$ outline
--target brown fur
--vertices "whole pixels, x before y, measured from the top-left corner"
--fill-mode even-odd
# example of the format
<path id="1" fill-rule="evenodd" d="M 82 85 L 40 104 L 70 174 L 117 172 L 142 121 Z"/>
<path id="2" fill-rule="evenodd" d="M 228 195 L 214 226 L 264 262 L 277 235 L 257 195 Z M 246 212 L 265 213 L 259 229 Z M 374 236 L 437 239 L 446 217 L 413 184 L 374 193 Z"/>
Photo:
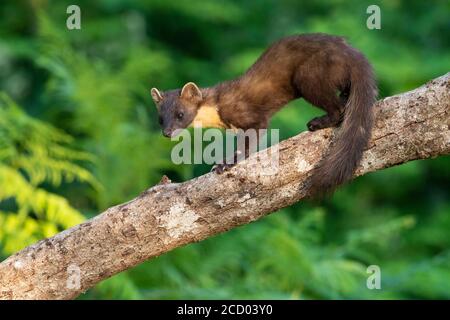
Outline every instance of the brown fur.
<path id="1" fill-rule="evenodd" d="M 186 84 L 182 90 L 174 90 L 162 93 L 152 88 L 152 95 L 159 108 L 164 130 L 168 132 L 191 125 L 195 118 L 198 110 L 204 110 L 205 106 L 217 111 L 221 121 L 210 121 L 206 124 L 221 127 L 248 129 L 258 129 L 267 128 L 271 116 L 292 100 L 301 98 L 326 111 L 326 115 L 311 120 L 307 126 L 312 131 L 328 127 L 338 126 L 342 122 L 338 135 L 324 158 L 314 171 L 310 181 L 313 195 L 331 192 L 339 185 L 349 180 L 360 160 L 369 138 L 372 126 L 372 114 L 371 107 L 376 100 L 377 90 L 371 66 L 362 53 L 348 45 L 343 38 L 324 34 L 303 34 L 284 38 L 270 46 L 248 70 L 237 79 L 220 83 L 212 88 L 199 89 L 194 83 Z M 183 119 L 173 120 L 181 109 L 184 115 Z"/>

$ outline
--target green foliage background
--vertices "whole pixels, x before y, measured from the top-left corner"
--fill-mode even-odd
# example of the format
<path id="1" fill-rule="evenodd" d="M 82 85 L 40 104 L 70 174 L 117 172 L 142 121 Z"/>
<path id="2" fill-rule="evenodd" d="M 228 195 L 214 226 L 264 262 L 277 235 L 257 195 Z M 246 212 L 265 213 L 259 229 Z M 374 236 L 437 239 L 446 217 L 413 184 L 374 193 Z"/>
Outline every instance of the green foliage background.
<path id="1" fill-rule="evenodd" d="M 246 70 L 268 44 L 282 36 L 306 32 L 325 32 L 346 36 L 351 44 L 362 50 L 373 64 L 378 78 L 381 97 L 410 90 L 450 70 L 450 2 L 442 1 L 277 0 L 245 1 L 100 0 L 96 1 L 11 1 L 2 1 L 0 8 L 0 198 L 0 259 L 23 247 L 95 215 L 108 207 L 131 199 L 166 174 L 175 181 L 182 181 L 207 172 L 208 166 L 175 166 L 170 161 L 171 142 L 161 136 L 149 90 L 153 86 L 165 89 L 179 87 L 189 80 L 206 87 L 236 76 Z M 339 190 L 332 199 L 320 205 L 302 202 L 259 221 L 205 241 L 178 249 L 105 281 L 81 297 L 87 299 L 121 298 L 126 299 L 210 298 L 367 299 L 450 298 L 450 160 L 449 156 L 414 162 L 364 176 Z M 281 137 L 286 138 L 306 129 L 305 123 L 320 111 L 296 100 L 274 117 L 272 127 L 281 129 Z M 70 31 L 66 29 L 66 7 L 78 3 L 82 13 L 82 29 Z M 382 290 L 368 290 L 366 267 L 373 264 L 380 265 L 382 273 Z M 371 3 L 381 6 L 382 30 L 368 30 L 366 9 Z"/>

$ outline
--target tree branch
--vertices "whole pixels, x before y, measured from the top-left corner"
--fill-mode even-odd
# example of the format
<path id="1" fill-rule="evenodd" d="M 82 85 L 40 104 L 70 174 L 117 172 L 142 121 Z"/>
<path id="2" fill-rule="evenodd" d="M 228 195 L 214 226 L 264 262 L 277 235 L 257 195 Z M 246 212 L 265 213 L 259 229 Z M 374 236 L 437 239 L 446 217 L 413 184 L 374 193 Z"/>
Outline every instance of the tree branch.
<path id="1" fill-rule="evenodd" d="M 222 175 L 208 174 L 183 183 L 176 184 L 167 179 L 127 203 L 110 208 L 95 218 L 28 247 L 0 263 L 0 299 L 72 299 L 104 279 L 149 259 L 186 244 L 198 241 L 258 219 L 274 211 L 292 204 L 307 196 L 308 192 L 304 184 L 312 167 L 319 161 L 333 134 L 331 128 L 314 132 L 304 132 L 273 147 L 279 149 L 279 171 L 271 175 L 267 160 L 257 161 L 256 155 Z M 355 175 L 360 175 L 417 159 L 430 158 L 450 153 L 450 72 L 415 90 L 381 100 L 375 106 L 375 124 L 370 144 Z"/>

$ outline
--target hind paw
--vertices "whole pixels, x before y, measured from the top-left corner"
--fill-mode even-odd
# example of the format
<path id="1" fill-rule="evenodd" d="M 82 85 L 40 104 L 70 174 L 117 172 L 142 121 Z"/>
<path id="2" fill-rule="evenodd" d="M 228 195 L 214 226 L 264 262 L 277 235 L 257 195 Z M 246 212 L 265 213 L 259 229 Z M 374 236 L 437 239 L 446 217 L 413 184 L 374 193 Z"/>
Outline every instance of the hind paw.
<path id="1" fill-rule="evenodd" d="M 308 122 L 307 125 L 309 131 L 315 131 L 321 129 L 325 127 L 321 118 L 322 117 L 317 117 L 319 118 L 315 118 Z"/>
<path id="2" fill-rule="evenodd" d="M 314 131 L 322 129 L 336 126 L 339 124 L 339 120 L 334 120 L 327 115 L 322 116 L 314 118 L 307 123 L 307 128 L 308 126 L 309 131 Z"/>

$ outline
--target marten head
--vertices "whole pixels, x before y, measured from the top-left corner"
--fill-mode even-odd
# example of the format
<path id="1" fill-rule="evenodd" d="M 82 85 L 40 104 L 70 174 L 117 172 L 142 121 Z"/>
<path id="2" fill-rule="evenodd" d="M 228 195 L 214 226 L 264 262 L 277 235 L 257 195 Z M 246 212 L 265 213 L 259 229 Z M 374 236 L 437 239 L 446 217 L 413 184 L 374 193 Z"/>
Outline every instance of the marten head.
<path id="1" fill-rule="evenodd" d="M 163 135 L 171 138 L 175 130 L 187 128 L 191 125 L 197 114 L 197 112 L 203 99 L 201 90 L 197 86 L 197 85 L 189 81 L 182 89 L 178 89 L 162 92 L 155 88 L 151 88 L 151 95 L 157 107 L 159 115 L 159 122 L 162 128 Z"/>
<path id="2" fill-rule="evenodd" d="M 184 129 L 190 126 L 207 127 L 224 127 L 219 115 L 215 106 L 207 105 L 201 90 L 195 83 L 190 82 L 184 85 L 182 89 L 178 89 L 162 92 L 155 88 L 151 88 L 151 94 L 159 113 L 159 122 L 162 128 L 163 135 L 167 137 L 172 137 L 176 129 Z"/>

